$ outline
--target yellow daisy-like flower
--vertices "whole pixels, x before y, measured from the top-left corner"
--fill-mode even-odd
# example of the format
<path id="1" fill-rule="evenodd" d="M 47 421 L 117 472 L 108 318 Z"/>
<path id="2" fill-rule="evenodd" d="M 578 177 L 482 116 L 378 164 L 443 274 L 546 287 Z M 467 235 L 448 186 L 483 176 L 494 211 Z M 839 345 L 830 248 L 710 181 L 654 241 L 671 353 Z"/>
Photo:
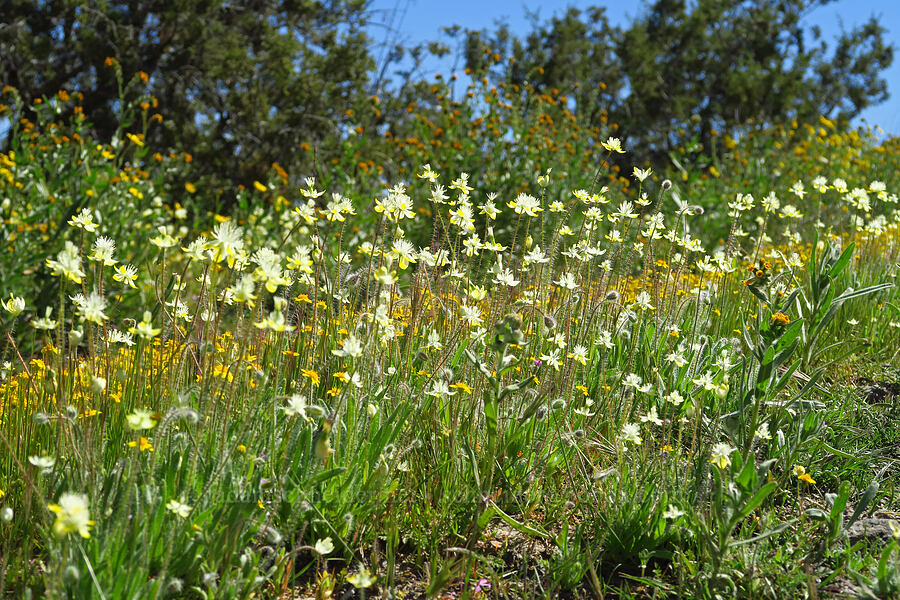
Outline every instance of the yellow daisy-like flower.
<path id="1" fill-rule="evenodd" d="M 320 383 L 320 378 L 319 374 L 315 371 L 310 369 L 302 369 L 301 372 L 302 375 L 307 378 L 317 387 Z"/>

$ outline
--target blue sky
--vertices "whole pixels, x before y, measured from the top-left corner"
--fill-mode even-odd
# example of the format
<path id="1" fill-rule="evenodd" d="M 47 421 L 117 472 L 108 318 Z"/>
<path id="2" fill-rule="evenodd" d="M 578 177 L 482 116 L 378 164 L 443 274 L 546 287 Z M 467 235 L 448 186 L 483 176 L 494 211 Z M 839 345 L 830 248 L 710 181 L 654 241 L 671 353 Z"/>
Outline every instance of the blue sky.
<path id="1" fill-rule="evenodd" d="M 592 6 L 606 6 L 609 20 L 614 24 L 624 24 L 640 13 L 645 3 L 640 0 L 620 0 L 616 2 L 603 0 L 374 0 L 371 8 L 377 11 L 375 20 L 396 30 L 400 41 L 412 43 L 428 40 L 440 39 L 440 27 L 455 24 L 472 29 L 490 28 L 497 22 L 506 22 L 514 33 L 523 34 L 530 30 L 525 9 L 539 12 L 542 21 L 570 6 L 585 8 Z M 826 40 L 833 39 L 843 30 L 849 30 L 864 23 L 874 14 L 888 33 L 888 39 L 900 41 L 900 0 L 839 0 L 828 5 L 816 8 L 805 20 L 808 25 L 819 25 Z M 884 73 L 891 98 L 887 101 L 864 111 L 860 118 L 871 125 L 879 125 L 888 133 L 900 135 L 900 43 L 897 45 L 893 66 Z M 372 27 L 372 34 L 379 41 L 384 40 L 388 30 L 382 26 Z M 439 64 L 434 64 L 436 70 L 446 70 Z"/>

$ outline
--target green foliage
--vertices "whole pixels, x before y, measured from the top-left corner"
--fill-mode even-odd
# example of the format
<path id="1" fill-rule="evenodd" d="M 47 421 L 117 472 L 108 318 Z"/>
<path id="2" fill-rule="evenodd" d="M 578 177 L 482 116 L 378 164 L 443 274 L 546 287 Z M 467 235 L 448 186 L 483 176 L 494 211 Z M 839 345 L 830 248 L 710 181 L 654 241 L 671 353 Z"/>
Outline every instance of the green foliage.
<path id="1" fill-rule="evenodd" d="M 193 153 L 199 170 L 220 184 L 229 181 L 248 185 L 264 176 L 276 160 L 309 173 L 313 168 L 311 157 L 299 145 L 341 139 L 341 118 L 363 98 L 372 65 L 365 31 L 366 0 L 343 0 L 325 3 L 306 0 L 275 0 L 236 5 L 222 0 L 134 3 L 35 2 L 31 0 L 13 0 L 0 6 L 0 82 L 17 88 L 27 100 L 53 96 L 60 88 L 85 94 L 84 114 L 102 141 L 109 142 L 120 124 L 116 113 L 119 94 L 105 60 L 110 56 L 124 73 L 146 73 L 148 93 L 157 99 L 166 119 L 165 125 L 150 134 L 155 146 Z"/>
<path id="2" fill-rule="evenodd" d="M 710 155 L 716 153 L 716 133 L 736 134 L 758 125 L 809 121 L 821 115 L 847 122 L 868 106 L 887 99 L 886 82 L 879 74 L 892 63 L 893 51 L 883 27 L 875 19 L 835 40 L 832 53 L 816 28 L 809 32 L 800 21 L 817 4 L 805 0 L 744 2 L 661 0 L 649 3 L 633 22 L 624 27 L 611 27 L 601 8 L 590 8 L 584 15 L 575 7 L 545 23 L 535 23 L 534 31 L 524 39 L 513 38 L 504 26 L 493 33 L 466 31 L 466 60 L 477 74 L 491 72 L 497 80 L 520 85 L 531 83 L 539 92 L 579 83 L 575 96 L 576 114 L 591 126 L 606 123 L 606 114 L 629 146 L 640 148 L 638 156 L 661 165 L 677 147 L 693 143 Z M 498 66 L 485 60 L 481 47 L 509 53 L 515 60 Z M 808 44 L 804 36 L 811 33 L 814 44 Z"/>

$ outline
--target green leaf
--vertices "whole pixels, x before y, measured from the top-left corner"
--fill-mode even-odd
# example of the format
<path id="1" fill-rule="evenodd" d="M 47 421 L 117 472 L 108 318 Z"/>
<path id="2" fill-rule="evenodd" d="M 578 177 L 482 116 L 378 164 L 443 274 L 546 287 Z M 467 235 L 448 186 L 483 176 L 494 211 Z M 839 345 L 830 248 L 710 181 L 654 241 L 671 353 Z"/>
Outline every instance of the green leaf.
<path id="1" fill-rule="evenodd" d="M 489 505 L 503 521 L 521 533 L 534 537 L 539 537 L 545 539 L 549 539 L 552 537 L 545 531 L 536 529 L 517 521 L 497 506 L 493 501 L 489 501 Z"/>
<path id="2" fill-rule="evenodd" d="M 836 261 L 831 267 L 828 273 L 828 277 L 835 278 L 845 269 L 852 257 L 855 246 L 855 244 L 851 242 Z"/>
<path id="3" fill-rule="evenodd" d="M 848 520 L 847 525 L 848 528 L 853 525 L 864 512 L 875 498 L 880 488 L 880 484 L 876 481 L 873 480 L 865 490 L 854 512 Z"/>
<path id="4" fill-rule="evenodd" d="M 734 546 L 740 546 L 756 542 L 781 533 L 797 522 L 797 519 L 791 519 L 750 538 L 736 541 L 731 544 Z"/>
<path id="5" fill-rule="evenodd" d="M 739 517 L 736 521 L 739 522 L 751 514 L 755 509 L 761 505 L 777 486 L 776 482 L 772 481 L 765 484 L 750 498 L 744 506 L 739 509 L 738 513 Z"/>

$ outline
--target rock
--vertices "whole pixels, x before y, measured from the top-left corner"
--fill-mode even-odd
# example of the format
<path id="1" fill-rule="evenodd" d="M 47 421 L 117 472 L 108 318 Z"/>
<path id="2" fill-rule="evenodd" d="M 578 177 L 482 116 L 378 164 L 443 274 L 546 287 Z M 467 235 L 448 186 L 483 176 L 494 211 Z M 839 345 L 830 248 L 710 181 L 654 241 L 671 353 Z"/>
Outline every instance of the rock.
<path id="1" fill-rule="evenodd" d="M 854 544 L 860 541 L 874 542 L 880 545 L 886 544 L 893 537 L 893 531 L 890 524 L 893 520 L 895 526 L 900 526 L 900 521 L 895 519 L 871 517 L 860 519 L 853 524 L 848 531 L 850 543 Z"/>

